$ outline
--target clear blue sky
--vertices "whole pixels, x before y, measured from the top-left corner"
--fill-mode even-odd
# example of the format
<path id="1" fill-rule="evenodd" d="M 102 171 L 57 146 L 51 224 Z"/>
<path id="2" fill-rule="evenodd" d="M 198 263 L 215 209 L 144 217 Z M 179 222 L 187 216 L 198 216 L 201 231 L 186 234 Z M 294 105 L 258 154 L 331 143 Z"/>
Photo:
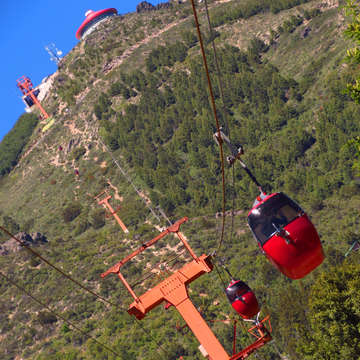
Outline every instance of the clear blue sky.
<path id="1" fill-rule="evenodd" d="M 96 11 L 102 9 L 113 7 L 117 9 L 119 14 L 123 14 L 136 11 L 136 6 L 142 0 L 71 0 L 56 1 L 48 0 L 37 0 L 33 1 L 23 0 L 0 0 L 0 9 L 2 16 L 0 24 L 0 35 L 1 73 L 0 86 L 2 101 L 0 120 L 0 141 L 11 129 L 19 117 L 24 111 L 24 105 L 21 99 L 21 92 L 16 86 L 16 80 L 24 75 L 28 76 L 36 87 L 43 78 L 55 72 L 57 68 L 56 64 L 52 62 L 44 47 L 50 43 L 54 43 L 59 50 L 66 54 L 75 46 L 78 41 L 75 37 L 75 33 L 85 18 L 84 13 L 90 9 Z M 147 0 L 154 5 L 167 1 Z"/>

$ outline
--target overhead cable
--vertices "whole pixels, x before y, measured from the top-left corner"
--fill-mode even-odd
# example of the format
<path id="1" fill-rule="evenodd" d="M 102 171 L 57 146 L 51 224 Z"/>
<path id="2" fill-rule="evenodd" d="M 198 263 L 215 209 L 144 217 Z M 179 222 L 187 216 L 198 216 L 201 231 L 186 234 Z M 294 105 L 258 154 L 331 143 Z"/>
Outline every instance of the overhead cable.
<path id="1" fill-rule="evenodd" d="M 12 234 L 10 232 L 0 225 L 0 230 L 4 232 L 13 239 L 17 242 L 28 251 L 32 254 L 39 258 L 48 265 L 52 268 L 71 281 L 89 293 L 90 293 L 97 298 L 106 303 L 113 306 L 119 307 L 120 305 L 111 302 L 100 295 L 96 293 L 87 287 L 83 285 L 77 280 L 72 277 L 56 266 L 51 263 L 41 255 L 30 247 L 29 245 L 22 241 L 18 239 Z"/>
<path id="2" fill-rule="evenodd" d="M 104 143 L 99 136 L 99 141 L 106 150 L 110 156 L 117 167 L 118 167 L 122 174 L 134 189 L 137 194 L 138 194 L 145 204 L 145 205 L 151 212 L 156 219 L 160 222 L 160 218 L 159 217 L 154 211 L 144 198 L 140 192 L 130 178 L 123 168 L 120 165 L 117 160 L 112 153 Z"/>
<path id="3" fill-rule="evenodd" d="M 222 214 L 223 212 L 222 220 L 222 224 L 221 235 L 217 250 L 218 251 L 220 250 L 224 237 L 225 227 L 226 205 L 225 179 L 224 155 L 221 137 L 221 129 L 217 112 L 216 104 L 209 72 L 206 56 L 199 24 L 197 13 L 194 0 L 191 0 L 194 17 L 198 35 L 202 56 L 205 70 L 207 79 L 210 96 L 212 107 L 217 129 L 219 141 L 220 153 L 221 168 L 222 176 Z"/>
<path id="4" fill-rule="evenodd" d="M 31 294 L 24 288 L 16 283 L 3 273 L 0 270 L 0 275 L 5 278 L 8 282 L 19 290 L 24 293 L 34 301 L 44 308 L 45 308 L 56 317 L 61 319 L 66 323 L 79 332 L 92 340 L 96 343 L 116 356 L 120 358 L 121 358 L 121 355 L 106 345 L 104 343 L 100 342 L 88 333 L 73 323 L 68 320 L 63 316 L 53 310 L 47 305 L 39 300 Z"/>

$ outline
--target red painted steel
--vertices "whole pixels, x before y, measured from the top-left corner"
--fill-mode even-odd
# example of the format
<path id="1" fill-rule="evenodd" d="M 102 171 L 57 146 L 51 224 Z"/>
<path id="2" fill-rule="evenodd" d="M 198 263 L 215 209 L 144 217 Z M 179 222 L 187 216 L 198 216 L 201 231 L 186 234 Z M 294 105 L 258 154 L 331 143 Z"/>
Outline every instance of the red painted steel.
<path id="1" fill-rule="evenodd" d="M 324 259 L 324 255 L 320 240 L 316 230 L 306 214 L 303 215 L 283 228 L 289 233 L 290 242 L 288 245 L 285 239 L 278 235 L 273 235 L 271 239 L 264 244 L 263 249 L 267 257 L 283 274 L 292 279 L 300 279 L 304 277 L 322 263 Z"/>
<path id="2" fill-rule="evenodd" d="M 187 324 L 209 356 L 209 359 L 218 360 L 244 359 L 247 353 L 251 353 L 271 339 L 270 335 L 267 337 L 261 333 L 261 337 L 252 345 L 240 353 L 230 357 L 226 352 L 223 347 L 199 312 L 192 303 L 189 298 L 187 290 L 187 286 L 193 281 L 203 274 L 211 272 L 213 268 L 210 256 L 204 254 L 197 258 L 184 237 L 179 233 L 180 225 L 189 219 L 184 217 L 165 230 L 156 237 L 151 240 L 146 242 L 139 248 L 102 274 L 101 277 L 104 277 L 111 273 L 117 274 L 134 299 L 134 302 L 129 306 L 128 313 L 135 316 L 138 319 L 143 319 L 148 312 L 163 302 L 173 305 L 181 315 Z M 169 233 L 175 233 L 185 246 L 193 260 L 185 265 L 180 269 L 171 274 L 170 276 L 140 296 L 136 295 L 120 271 L 121 267 L 130 260 L 161 239 Z M 262 328 L 258 331 L 263 331 Z"/>
<path id="3" fill-rule="evenodd" d="M 125 225 L 120 218 L 113 209 L 109 202 L 110 198 L 111 200 L 111 195 L 108 194 L 107 191 L 105 191 L 95 197 L 98 201 L 98 205 L 102 205 L 109 210 L 111 215 L 115 218 L 119 225 L 125 233 L 129 233 L 129 231 Z M 100 197 L 104 194 L 106 194 L 106 197 L 101 200 L 100 201 Z"/>
<path id="4" fill-rule="evenodd" d="M 299 211 L 296 217 L 288 223 L 278 232 L 274 234 L 266 240 L 261 242 L 258 237 L 254 232 L 255 229 L 251 228 L 258 242 L 260 247 L 268 258 L 283 274 L 292 279 L 299 279 L 304 277 L 322 263 L 324 259 L 324 255 L 320 239 L 316 229 L 305 212 L 304 212 L 296 205 Z M 273 193 L 262 199 L 252 208 L 248 215 L 248 219 L 256 213 L 261 207 L 266 206 L 268 201 L 277 197 L 282 197 L 282 199 L 288 199 L 288 204 L 284 203 L 290 208 L 294 202 L 285 195 L 281 193 Z M 264 215 L 256 215 L 260 218 Z"/>
<path id="5" fill-rule="evenodd" d="M 112 14 L 117 14 L 117 10 L 114 8 L 113 8 L 102 9 L 104 10 L 95 11 L 89 10 L 89 12 L 84 21 L 79 28 L 76 33 L 76 38 L 80 40 L 83 34 L 83 31 L 85 27 L 97 18 L 102 15 L 108 13 L 109 15 Z"/>
<path id="6" fill-rule="evenodd" d="M 236 281 L 232 281 L 229 285 L 225 290 L 225 292 L 232 306 L 237 313 L 244 319 L 250 319 L 254 317 L 260 310 L 260 308 L 256 297 L 253 291 L 242 281 L 238 280 Z"/>
<path id="7" fill-rule="evenodd" d="M 37 98 L 34 93 L 37 90 L 33 88 L 33 85 L 31 81 L 28 77 L 24 76 L 23 76 L 17 80 L 17 85 L 25 97 L 26 96 L 30 96 L 34 104 L 38 107 L 42 114 L 42 118 L 45 119 L 49 118 L 49 116 Z"/>
<path id="8" fill-rule="evenodd" d="M 258 349 L 263 346 L 268 342 L 272 340 L 271 332 L 272 332 L 270 320 L 270 316 L 268 315 L 260 322 L 247 331 L 258 339 L 253 343 L 238 353 L 230 357 L 229 360 L 241 360 L 245 359 Z M 265 323 L 268 322 L 269 329 L 266 328 Z"/>

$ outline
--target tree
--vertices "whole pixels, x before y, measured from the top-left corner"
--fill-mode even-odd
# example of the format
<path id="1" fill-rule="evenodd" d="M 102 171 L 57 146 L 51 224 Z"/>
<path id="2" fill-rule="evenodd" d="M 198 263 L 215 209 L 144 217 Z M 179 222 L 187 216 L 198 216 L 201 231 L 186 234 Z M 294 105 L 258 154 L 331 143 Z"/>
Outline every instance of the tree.
<path id="1" fill-rule="evenodd" d="M 80 215 L 82 208 L 80 203 L 72 203 L 63 209 L 63 218 L 66 223 L 68 223 L 72 221 L 78 216 Z"/>
<path id="2" fill-rule="evenodd" d="M 304 359 L 330 359 L 334 360 L 347 359 L 359 359 L 360 347 L 360 264 L 355 264 L 343 263 L 341 266 L 330 268 L 328 272 L 324 272 L 319 275 L 317 280 L 312 286 L 310 294 L 308 319 L 309 319 L 311 330 L 307 344 L 301 345 L 304 355 Z"/>
<path id="3" fill-rule="evenodd" d="M 345 13 L 347 16 L 351 16 L 351 21 L 348 25 L 345 31 L 345 35 L 349 38 L 355 41 L 356 47 L 347 50 L 347 55 L 346 60 L 350 63 L 360 64 L 360 60 L 360 8 L 355 0 L 347 0 L 345 8 Z M 359 75 L 353 84 L 347 84 L 347 91 L 356 103 L 360 103 L 360 78 Z"/>
<path id="4" fill-rule="evenodd" d="M 360 136 L 357 136 L 357 137 L 349 141 L 348 144 L 354 146 L 356 150 L 356 154 L 357 160 L 354 164 L 353 167 L 357 173 L 358 176 L 360 176 Z"/>
<path id="5" fill-rule="evenodd" d="M 7 230 L 13 234 L 17 233 L 20 229 L 19 225 L 17 223 L 12 217 L 5 215 L 4 217 L 3 215 L 3 220 L 4 226 Z"/>
<path id="6" fill-rule="evenodd" d="M 345 14 L 351 17 L 352 20 L 345 31 L 345 35 L 349 38 L 355 41 L 356 46 L 354 48 L 347 50 L 347 55 L 346 60 L 351 63 L 360 64 L 360 7 L 358 3 L 354 0 L 347 0 L 345 8 Z M 354 83 L 347 83 L 347 92 L 357 104 L 360 104 L 360 73 L 357 77 Z M 357 150 L 357 160 L 354 164 L 354 168 L 360 173 L 360 137 L 358 137 L 353 140 L 353 144 Z"/>

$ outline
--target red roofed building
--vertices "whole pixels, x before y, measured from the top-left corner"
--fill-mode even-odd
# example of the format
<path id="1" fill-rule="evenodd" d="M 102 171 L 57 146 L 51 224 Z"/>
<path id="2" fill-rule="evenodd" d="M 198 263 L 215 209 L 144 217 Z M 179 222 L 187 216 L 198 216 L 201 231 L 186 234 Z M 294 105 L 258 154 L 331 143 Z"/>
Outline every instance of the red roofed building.
<path id="1" fill-rule="evenodd" d="M 80 40 L 81 39 L 83 39 L 88 35 L 105 19 L 116 14 L 117 14 L 117 10 L 114 8 L 110 8 L 101 10 L 98 11 L 88 10 L 85 14 L 86 19 L 85 20 L 81 25 L 77 31 L 76 34 L 76 38 Z"/>

